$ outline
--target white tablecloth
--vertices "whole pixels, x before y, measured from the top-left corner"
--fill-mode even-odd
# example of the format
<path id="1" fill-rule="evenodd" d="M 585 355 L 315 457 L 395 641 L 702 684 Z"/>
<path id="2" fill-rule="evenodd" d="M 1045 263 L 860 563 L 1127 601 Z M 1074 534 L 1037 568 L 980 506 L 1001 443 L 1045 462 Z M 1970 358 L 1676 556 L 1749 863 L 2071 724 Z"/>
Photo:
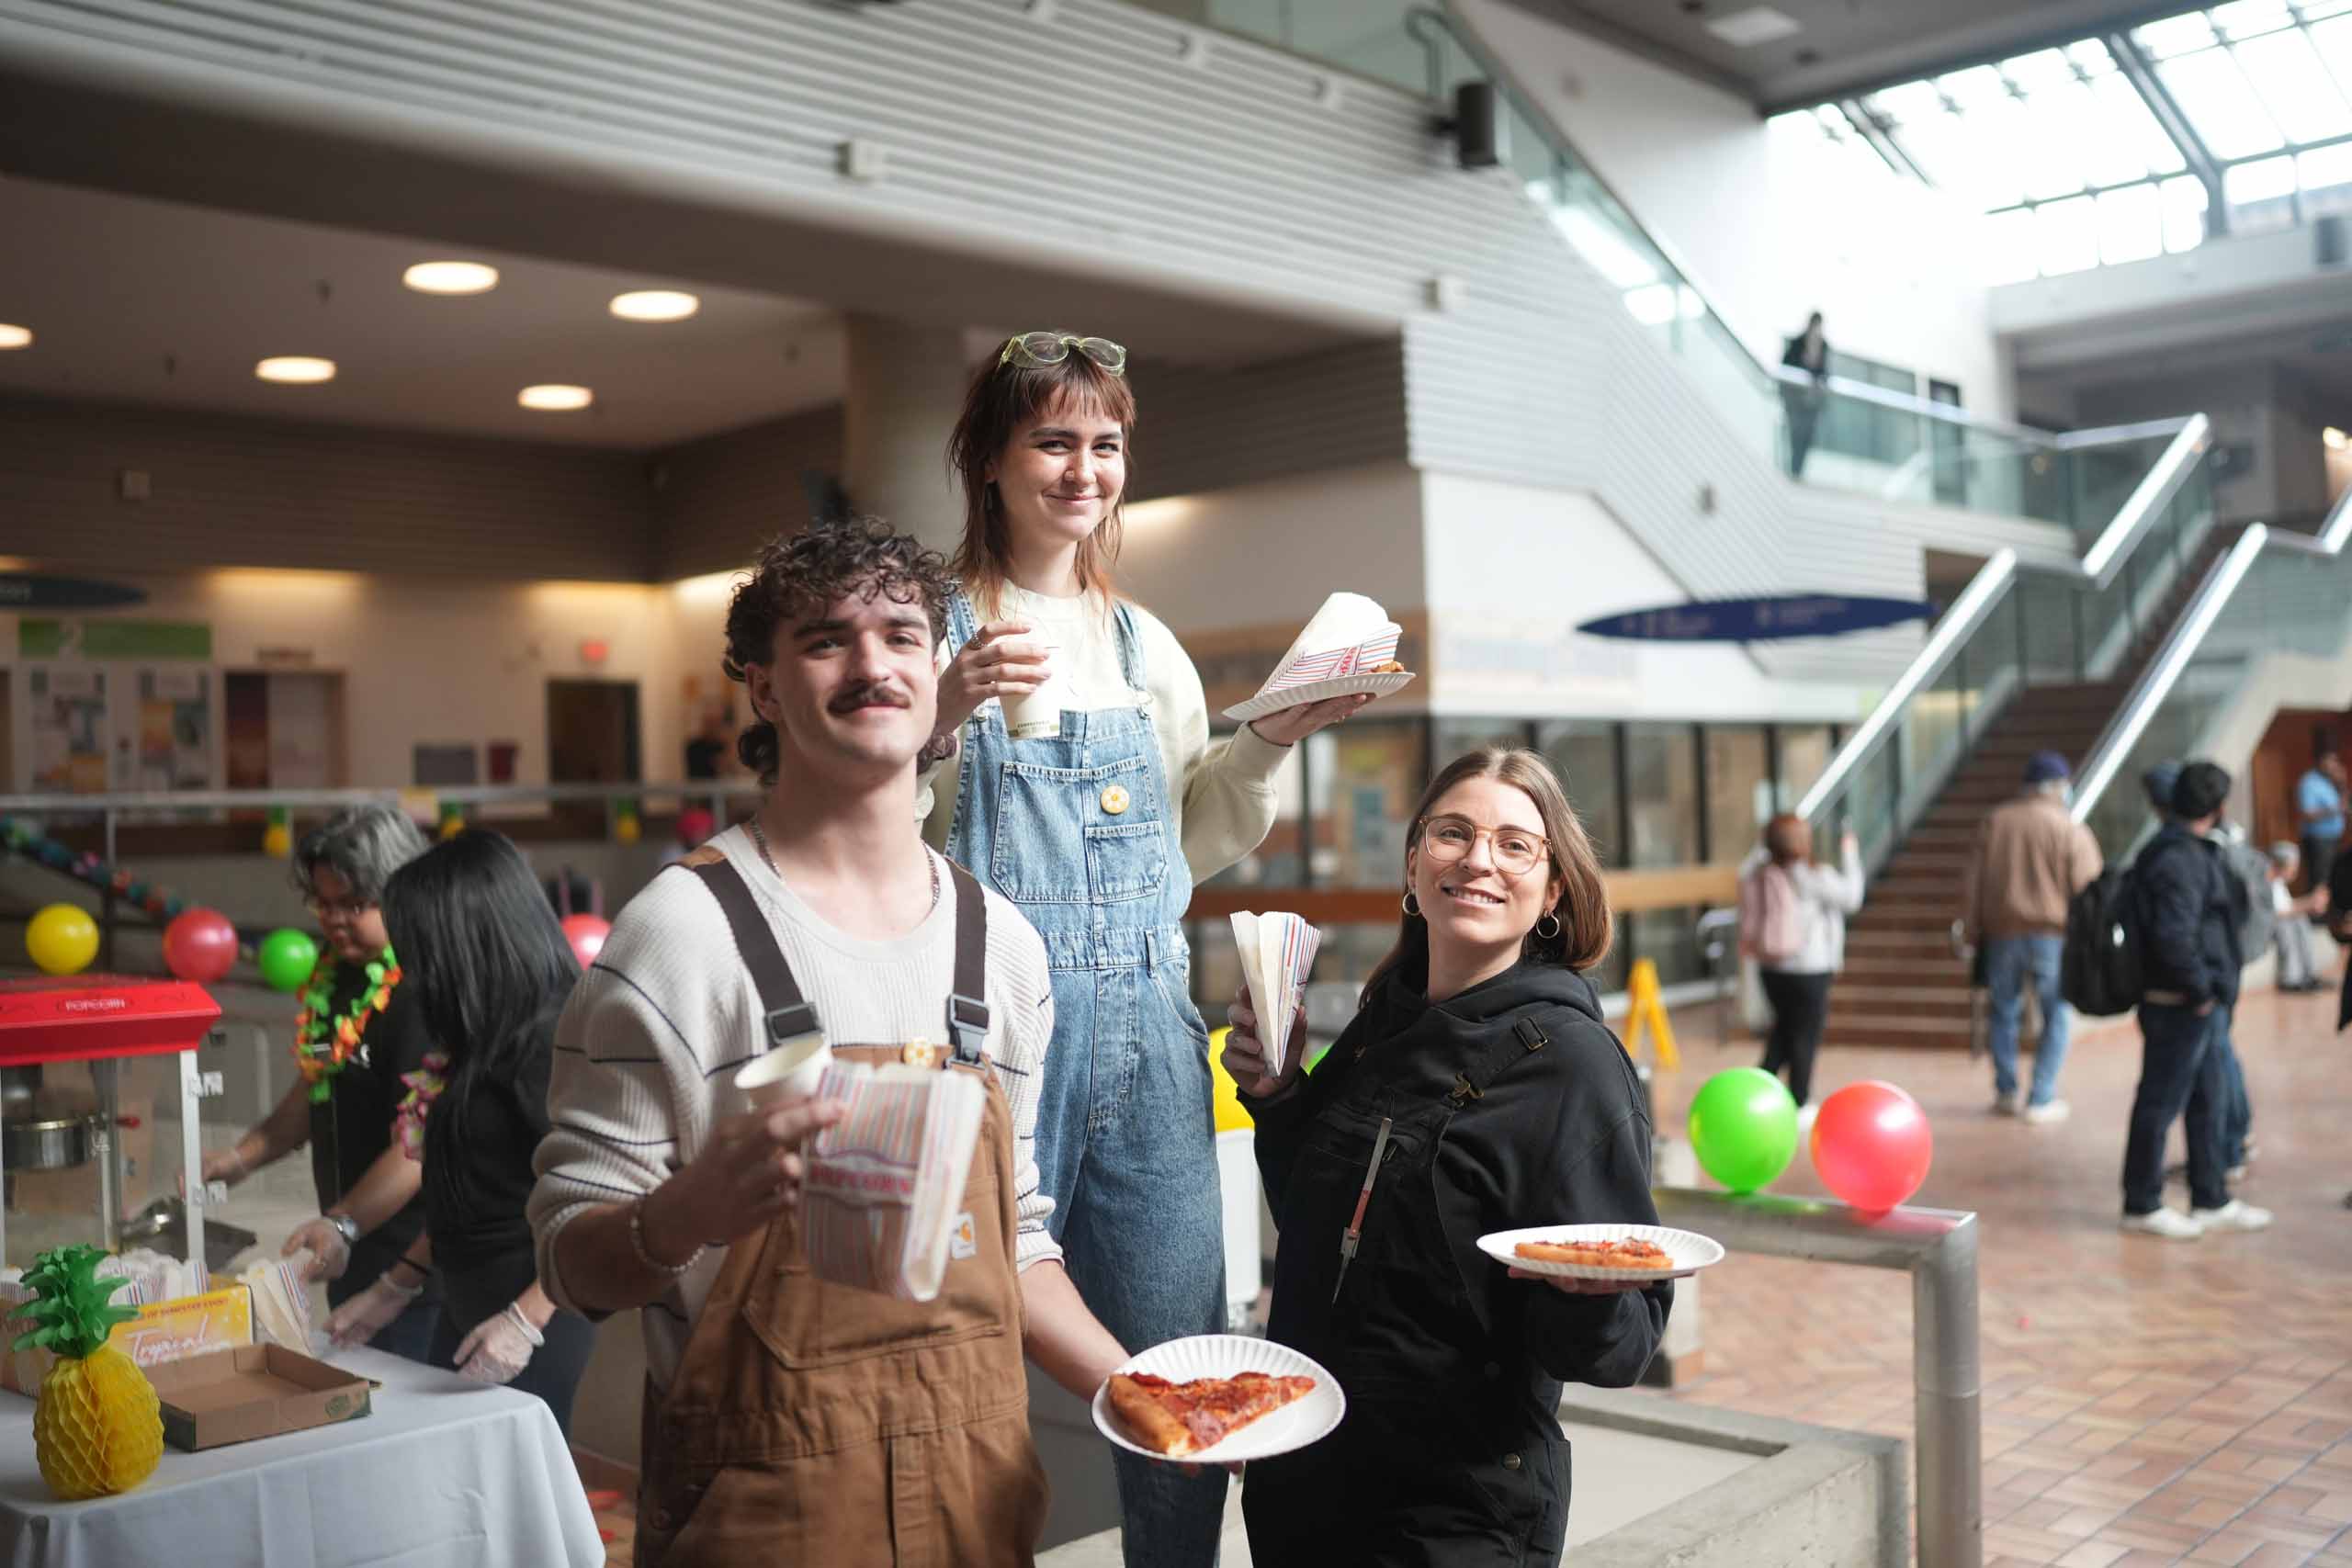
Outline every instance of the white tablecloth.
<path id="1" fill-rule="evenodd" d="M 59 1503 L 39 1476 L 32 1430 L 32 1401 L 0 1390 L 0 1543 L 12 1568 L 602 1568 L 606 1551 L 561 1434 L 543 1402 L 528 1394 L 486 1387 L 381 1352 L 336 1350 L 325 1359 L 379 1382 L 369 1416 L 353 1421 L 191 1454 L 167 1447 L 156 1472 L 127 1495 L 81 1503 Z"/>

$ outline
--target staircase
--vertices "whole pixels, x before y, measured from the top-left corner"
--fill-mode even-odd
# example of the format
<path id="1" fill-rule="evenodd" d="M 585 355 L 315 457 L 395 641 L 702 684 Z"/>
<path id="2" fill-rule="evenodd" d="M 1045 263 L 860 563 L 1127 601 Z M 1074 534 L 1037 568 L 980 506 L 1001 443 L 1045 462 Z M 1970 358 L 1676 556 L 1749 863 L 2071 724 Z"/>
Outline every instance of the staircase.
<path id="1" fill-rule="evenodd" d="M 2008 703 L 1887 861 L 1849 928 L 1844 972 L 1832 991 L 1825 1044 L 1965 1049 L 1971 1043 L 1969 970 L 1951 952 L 1950 930 L 1958 915 L 1961 880 L 1980 823 L 1994 808 L 2019 793 L 2026 761 L 2038 750 L 2055 750 L 2078 766 L 2097 741 L 2210 568 L 2241 530 L 2216 526 L 2112 678 L 2099 682 L 2030 686 Z M 2118 781 L 2117 786 L 2139 791 L 2137 779 Z"/>

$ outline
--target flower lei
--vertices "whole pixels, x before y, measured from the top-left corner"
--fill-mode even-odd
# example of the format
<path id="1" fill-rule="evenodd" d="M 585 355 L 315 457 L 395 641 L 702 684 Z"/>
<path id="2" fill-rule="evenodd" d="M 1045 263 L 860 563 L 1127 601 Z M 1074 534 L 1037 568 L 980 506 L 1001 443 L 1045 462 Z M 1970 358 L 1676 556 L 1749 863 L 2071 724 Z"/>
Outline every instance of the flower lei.
<path id="1" fill-rule="evenodd" d="M 293 1055 L 313 1102 L 324 1102 L 332 1096 L 332 1079 L 342 1071 L 359 1046 L 368 1021 L 389 1006 L 389 996 L 402 977 L 392 949 L 388 945 L 378 958 L 365 965 L 369 986 L 338 1016 L 330 1016 L 335 961 L 331 952 L 322 953 L 303 990 Z"/>
<path id="2" fill-rule="evenodd" d="M 409 1089 L 395 1115 L 398 1141 L 407 1157 L 421 1162 L 424 1156 L 424 1138 L 426 1118 L 433 1105 L 447 1088 L 447 1074 L 449 1063 L 447 1054 L 435 1051 L 425 1054 L 419 1070 L 401 1075 L 401 1082 Z"/>

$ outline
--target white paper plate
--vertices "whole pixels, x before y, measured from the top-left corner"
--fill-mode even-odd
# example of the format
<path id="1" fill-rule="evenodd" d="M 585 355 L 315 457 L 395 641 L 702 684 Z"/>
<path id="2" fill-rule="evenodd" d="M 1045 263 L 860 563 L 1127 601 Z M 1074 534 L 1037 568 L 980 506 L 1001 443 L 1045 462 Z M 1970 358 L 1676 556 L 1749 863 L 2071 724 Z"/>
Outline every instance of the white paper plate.
<path id="1" fill-rule="evenodd" d="M 1416 672 L 1408 671 L 1390 672 L 1363 672 L 1305 683 L 1271 693 L 1261 692 L 1247 701 L 1224 709 L 1224 716 L 1243 723 L 1297 705 L 1351 694 L 1388 695 L 1401 690 L 1416 678 Z"/>
<path id="2" fill-rule="evenodd" d="M 1242 1428 L 1216 1445 L 1170 1461 L 1184 1463 L 1230 1463 L 1274 1456 L 1306 1447 L 1332 1432 L 1345 1415 L 1346 1398 L 1333 1376 L 1313 1359 L 1283 1345 L 1256 1337 L 1208 1334 L 1169 1341 L 1136 1355 L 1116 1371 L 1126 1373 L 1148 1373 L 1177 1382 L 1256 1371 L 1276 1376 L 1303 1375 L 1316 1379 L 1316 1387 L 1305 1396 Z M 1128 1438 L 1110 1406 L 1107 1380 L 1092 1399 L 1092 1418 L 1099 1431 L 1117 1446 L 1146 1457 L 1165 1458 Z"/>
<path id="3" fill-rule="evenodd" d="M 1652 1280 L 1683 1278 L 1724 1259 L 1724 1248 L 1711 1238 L 1679 1228 L 1629 1224 L 1600 1224 L 1528 1227 L 1481 1235 L 1476 1243 L 1482 1250 L 1501 1263 L 1534 1274 L 1577 1279 Z M 1657 1271 L 1544 1261 L 1518 1257 L 1513 1248 L 1521 1241 L 1594 1242 L 1629 1239 L 1645 1240 L 1664 1249 L 1673 1259 L 1673 1269 Z"/>

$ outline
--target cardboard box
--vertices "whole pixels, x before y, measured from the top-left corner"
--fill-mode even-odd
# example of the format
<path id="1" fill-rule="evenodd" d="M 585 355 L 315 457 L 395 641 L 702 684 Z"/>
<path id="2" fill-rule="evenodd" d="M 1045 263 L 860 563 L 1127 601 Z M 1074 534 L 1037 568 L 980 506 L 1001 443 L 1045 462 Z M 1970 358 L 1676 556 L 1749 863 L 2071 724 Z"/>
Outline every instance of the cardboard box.
<path id="1" fill-rule="evenodd" d="M 161 1365 L 185 1358 L 253 1345 L 254 1337 L 251 1292 L 240 1282 L 200 1294 L 141 1306 L 139 1317 L 115 1325 L 108 1341 L 152 1374 Z M 0 1386 L 34 1397 L 55 1358 L 51 1351 L 31 1348 L 0 1354 Z M 12 1315 L 0 1325 L 0 1348 L 5 1348 L 18 1335 L 35 1326 L 31 1320 Z"/>
<path id="2" fill-rule="evenodd" d="M 148 1371 L 158 1393 L 165 1441 L 175 1448 L 193 1451 L 359 1418 L 371 1413 L 368 1380 L 273 1344 L 250 1346 L 175 1360 Z"/>

